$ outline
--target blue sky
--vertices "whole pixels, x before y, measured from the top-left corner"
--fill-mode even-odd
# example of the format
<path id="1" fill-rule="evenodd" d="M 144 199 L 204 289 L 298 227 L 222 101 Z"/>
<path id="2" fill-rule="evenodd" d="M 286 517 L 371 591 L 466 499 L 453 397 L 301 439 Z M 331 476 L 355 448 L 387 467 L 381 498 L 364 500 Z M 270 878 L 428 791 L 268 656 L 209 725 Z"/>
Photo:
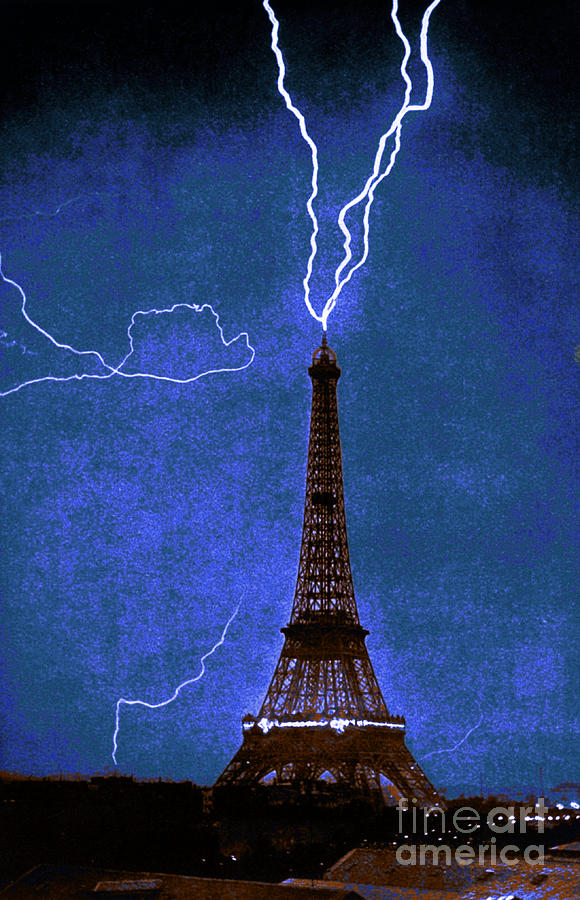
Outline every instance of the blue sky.
<path id="1" fill-rule="evenodd" d="M 50 51 L 40 26 L 29 40 L 42 60 L 30 72 L 30 97 L 20 62 L 17 96 L 5 117 L 0 227 L 3 274 L 24 288 L 29 316 L 62 343 L 97 351 L 114 367 L 128 352 L 127 329 L 133 311 L 212 303 L 227 340 L 246 332 L 255 360 L 242 337 L 225 349 L 210 311 L 140 317 L 134 328 L 134 369 L 187 379 L 209 368 L 242 368 L 186 384 L 119 378 L 36 384 L 0 399 L 3 521 L 1 769 L 37 774 L 103 771 L 110 765 L 115 702 L 122 696 L 158 702 L 199 671 L 199 658 L 214 644 L 238 602 L 242 605 L 223 646 L 208 660 L 206 676 L 162 711 L 122 710 L 118 769 L 138 775 L 213 782 L 240 744 L 242 714 L 257 711 L 278 658 L 292 603 L 299 552 L 310 399 L 307 368 L 321 331 L 304 307 L 301 288 L 309 246 L 309 153 L 278 93 L 266 15 L 257 9 L 195 24 L 198 45 L 189 49 L 177 13 L 154 7 L 154 23 L 98 19 L 86 61 Z M 376 190 L 368 262 L 344 291 L 328 327 L 342 370 L 339 397 L 350 549 L 361 622 L 370 629 L 369 650 L 390 711 L 407 716 L 409 745 L 435 784 L 452 792 L 538 789 L 541 766 L 545 785 L 575 778 L 578 525 L 575 520 L 578 310 L 573 242 L 578 232 L 566 105 L 553 103 L 565 80 L 566 56 L 539 83 L 533 75 L 567 30 L 563 15 L 549 26 L 539 51 L 540 20 L 522 27 L 505 13 L 501 32 L 471 9 L 442 2 L 431 18 L 430 48 L 436 76 L 432 108 L 405 120 L 401 152 L 391 176 Z M 386 10 L 330 12 L 323 4 L 310 10 L 277 6 L 289 85 L 320 148 L 320 250 L 313 277 L 315 303 L 325 299 L 340 256 L 336 214 L 370 172 L 376 142 L 401 104 L 400 51 Z M 97 360 L 57 349 L 24 321 L 16 288 L 1 284 L 0 391 L 32 378 L 104 372 Z M 417 47 L 417 8 L 401 19 Z M 138 34 L 131 54 L 120 39 L 130 26 Z M 425 90 L 421 71 L 414 67 L 418 96 Z"/>

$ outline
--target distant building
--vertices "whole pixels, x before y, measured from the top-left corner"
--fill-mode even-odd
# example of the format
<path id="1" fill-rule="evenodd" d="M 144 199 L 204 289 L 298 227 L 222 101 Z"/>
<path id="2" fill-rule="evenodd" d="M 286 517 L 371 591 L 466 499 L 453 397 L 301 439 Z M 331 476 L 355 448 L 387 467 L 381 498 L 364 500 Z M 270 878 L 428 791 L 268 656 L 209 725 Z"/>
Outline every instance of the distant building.
<path id="1" fill-rule="evenodd" d="M 580 803 L 580 783 L 574 782 L 563 782 L 550 789 L 549 794 L 554 802 L 561 802 L 567 805 L 574 803 Z"/>

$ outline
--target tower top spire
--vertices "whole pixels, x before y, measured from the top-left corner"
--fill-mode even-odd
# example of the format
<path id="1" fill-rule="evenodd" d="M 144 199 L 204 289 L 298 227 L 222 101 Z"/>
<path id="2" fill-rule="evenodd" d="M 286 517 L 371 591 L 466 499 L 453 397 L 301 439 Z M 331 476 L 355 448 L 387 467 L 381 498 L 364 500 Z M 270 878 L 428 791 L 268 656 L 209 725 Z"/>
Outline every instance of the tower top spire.
<path id="1" fill-rule="evenodd" d="M 341 370 L 337 364 L 337 357 L 335 351 L 327 345 L 326 334 L 323 334 L 321 345 L 314 351 L 312 358 L 312 364 L 308 371 L 309 375 L 313 378 L 319 379 L 333 378 L 337 380 L 341 374 Z"/>

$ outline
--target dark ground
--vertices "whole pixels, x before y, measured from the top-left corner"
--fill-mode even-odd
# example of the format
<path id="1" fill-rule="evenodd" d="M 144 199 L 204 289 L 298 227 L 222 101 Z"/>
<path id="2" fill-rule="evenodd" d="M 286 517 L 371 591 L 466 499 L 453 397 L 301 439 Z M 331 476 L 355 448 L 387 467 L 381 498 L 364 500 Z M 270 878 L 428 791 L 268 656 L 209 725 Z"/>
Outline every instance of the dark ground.
<path id="1" fill-rule="evenodd" d="M 378 811 L 362 798 L 337 796 L 328 791 L 307 798 L 277 788 L 237 792 L 227 789 L 217 794 L 188 782 L 141 782 L 115 777 L 87 781 L 7 780 L 0 783 L 0 887 L 37 864 L 79 865 L 138 871 L 154 871 L 203 876 L 278 881 L 288 877 L 318 877 L 352 847 L 373 843 L 393 846 L 408 842 L 399 830 L 396 809 Z M 543 839 L 547 847 L 579 839 L 578 819 L 573 815 L 548 831 Z M 527 835 L 510 834 L 496 835 L 498 847 L 505 843 L 523 845 L 539 843 L 539 836 L 529 829 Z M 450 807 L 469 805 L 481 812 L 501 803 L 495 798 L 462 798 L 450 802 Z M 465 835 L 454 834 L 448 812 L 446 843 L 466 843 Z M 430 843 L 442 831 L 438 820 L 429 825 Z M 490 836 L 484 828 L 477 840 L 484 841 Z M 412 834 L 410 822 L 403 822 L 403 831 Z M 419 843 L 423 835 L 414 836 Z"/>

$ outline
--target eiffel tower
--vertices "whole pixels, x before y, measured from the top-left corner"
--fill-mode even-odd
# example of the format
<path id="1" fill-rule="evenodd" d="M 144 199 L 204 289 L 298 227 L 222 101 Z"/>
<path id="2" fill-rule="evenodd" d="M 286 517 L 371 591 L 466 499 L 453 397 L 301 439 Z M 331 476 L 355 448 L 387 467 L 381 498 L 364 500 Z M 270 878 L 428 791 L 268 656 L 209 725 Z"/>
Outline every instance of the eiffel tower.
<path id="1" fill-rule="evenodd" d="M 290 623 L 281 630 L 286 639 L 269 688 L 257 717 L 243 717 L 243 743 L 215 785 L 290 784 L 302 790 L 323 781 L 360 791 L 381 804 L 392 805 L 401 798 L 414 799 L 421 805 L 443 802 L 405 745 L 405 719 L 389 713 L 378 683 L 364 642 L 369 632 L 361 626 L 356 605 L 348 549 L 336 388 L 341 372 L 335 355 L 323 336 L 322 344 L 314 353 L 309 372 L 313 389 L 303 529 L 297 584 Z"/>

